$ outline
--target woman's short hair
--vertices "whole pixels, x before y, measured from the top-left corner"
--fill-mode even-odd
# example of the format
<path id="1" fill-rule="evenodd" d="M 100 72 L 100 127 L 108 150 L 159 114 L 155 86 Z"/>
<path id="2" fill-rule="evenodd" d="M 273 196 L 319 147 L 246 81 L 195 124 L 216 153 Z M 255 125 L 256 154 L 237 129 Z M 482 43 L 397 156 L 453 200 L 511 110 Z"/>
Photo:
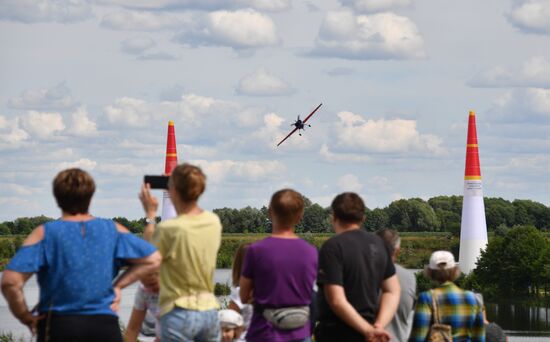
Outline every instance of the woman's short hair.
<path id="1" fill-rule="evenodd" d="M 334 218 L 346 224 L 350 224 L 361 223 L 364 221 L 366 208 L 364 203 L 360 196 L 355 193 L 351 192 L 346 192 L 336 196 L 332 202 L 331 207 Z"/>
<path id="2" fill-rule="evenodd" d="M 57 203 L 63 212 L 75 215 L 88 213 L 90 202 L 95 190 L 95 184 L 93 179 L 90 174 L 78 168 L 72 168 L 59 172 L 53 181 L 53 193 Z"/>
<path id="3" fill-rule="evenodd" d="M 438 283 L 444 283 L 448 281 L 455 281 L 460 275 L 460 270 L 458 265 L 454 267 L 449 269 L 443 269 L 434 270 L 426 267 L 424 271 L 426 276 L 432 280 Z"/>
<path id="4" fill-rule="evenodd" d="M 198 199 L 205 190 L 206 184 L 206 177 L 200 168 L 196 166 L 186 163 L 184 163 L 177 166 L 172 172 L 170 178 L 170 182 L 182 201 L 187 202 L 197 201 Z"/>
<path id="5" fill-rule="evenodd" d="M 243 264 L 246 253 L 246 252 L 251 244 L 252 243 L 242 243 L 238 248 L 236 252 L 233 260 L 232 269 L 232 282 L 233 286 L 239 286 L 239 282 Z"/>
<path id="6" fill-rule="evenodd" d="M 304 211 L 304 200 L 302 195 L 296 191 L 291 189 L 283 189 L 273 193 L 269 206 L 269 210 L 279 224 L 285 226 L 293 226 L 299 223 L 302 218 Z"/>

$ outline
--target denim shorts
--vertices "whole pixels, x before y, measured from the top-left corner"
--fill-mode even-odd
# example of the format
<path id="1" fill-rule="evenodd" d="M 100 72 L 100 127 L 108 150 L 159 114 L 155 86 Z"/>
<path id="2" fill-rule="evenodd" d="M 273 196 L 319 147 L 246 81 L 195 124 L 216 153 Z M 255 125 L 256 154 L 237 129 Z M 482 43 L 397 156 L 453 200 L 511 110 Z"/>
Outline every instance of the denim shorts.
<path id="1" fill-rule="evenodd" d="M 200 311 L 188 310 L 177 307 L 160 318 L 161 332 L 161 342 L 189 342 L 193 341 L 200 342 L 219 342 L 221 338 L 220 327 L 217 310 Z"/>

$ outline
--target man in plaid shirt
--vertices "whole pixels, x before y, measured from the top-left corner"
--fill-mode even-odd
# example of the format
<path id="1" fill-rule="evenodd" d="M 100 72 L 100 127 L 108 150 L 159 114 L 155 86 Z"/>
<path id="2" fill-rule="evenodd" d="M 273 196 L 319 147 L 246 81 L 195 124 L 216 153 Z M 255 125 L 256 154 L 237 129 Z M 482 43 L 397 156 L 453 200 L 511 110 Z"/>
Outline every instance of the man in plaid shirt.
<path id="1" fill-rule="evenodd" d="M 441 285 L 432 291 L 422 292 L 419 296 L 414 314 L 413 329 L 409 341 L 419 342 L 427 340 L 430 327 L 433 322 L 432 294 L 435 293 L 441 324 L 451 325 L 454 342 L 485 342 L 485 329 L 482 308 L 476 299 L 473 292 L 464 290 L 452 283 L 460 275 L 460 270 L 451 253 L 446 251 L 436 251 L 431 256 L 429 264 L 425 270 L 428 277 Z"/>

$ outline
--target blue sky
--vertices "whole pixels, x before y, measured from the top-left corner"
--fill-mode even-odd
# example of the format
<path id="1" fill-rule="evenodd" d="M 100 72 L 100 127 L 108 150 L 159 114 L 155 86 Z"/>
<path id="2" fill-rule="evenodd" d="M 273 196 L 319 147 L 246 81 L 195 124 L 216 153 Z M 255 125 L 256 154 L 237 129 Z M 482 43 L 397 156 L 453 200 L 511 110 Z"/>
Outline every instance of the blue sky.
<path id="1" fill-rule="evenodd" d="M 163 172 L 167 122 L 175 121 L 179 160 L 200 164 L 208 175 L 208 187 L 201 203 L 207 209 L 266 205 L 272 192 L 291 186 L 321 205 L 328 205 L 336 193 L 349 190 L 361 193 L 370 208 L 382 207 L 399 198 L 462 194 L 468 110 L 476 110 L 485 196 L 536 200 L 550 206 L 550 41 L 550 0 L 510 1 L 506 0 L 464 1 L 418 0 L 114 0 L 55 0 L 0 0 L 0 208 L 0 221 L 43 214 L 56 217 L 59 213 L 51 194 L 51 179 L 63 168 L 77 166 L 90 171 L 99 186 L 90 211 L 97 216 L 139 218 L 142 214 L 137 195 L 143 174 Z M 303 136 L 293 136 L 277 149 L 276 144 L 288 132 L 297 115 L 305 116 L 322 101 L 322 105 Z"/>

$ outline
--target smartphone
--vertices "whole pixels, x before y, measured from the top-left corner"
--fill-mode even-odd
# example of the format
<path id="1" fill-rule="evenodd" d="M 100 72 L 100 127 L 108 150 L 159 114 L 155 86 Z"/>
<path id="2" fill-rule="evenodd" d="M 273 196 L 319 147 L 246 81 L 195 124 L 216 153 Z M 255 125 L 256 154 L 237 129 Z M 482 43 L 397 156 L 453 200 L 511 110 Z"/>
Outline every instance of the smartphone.
<path id="1" fill-rule="evenodd" d="M 144 183 L 146 183 L 150 184 L 151 189 L 168 189 L 168 182 L 169 176 L 163 175 L 145 175 L 144 178 Z"/>

